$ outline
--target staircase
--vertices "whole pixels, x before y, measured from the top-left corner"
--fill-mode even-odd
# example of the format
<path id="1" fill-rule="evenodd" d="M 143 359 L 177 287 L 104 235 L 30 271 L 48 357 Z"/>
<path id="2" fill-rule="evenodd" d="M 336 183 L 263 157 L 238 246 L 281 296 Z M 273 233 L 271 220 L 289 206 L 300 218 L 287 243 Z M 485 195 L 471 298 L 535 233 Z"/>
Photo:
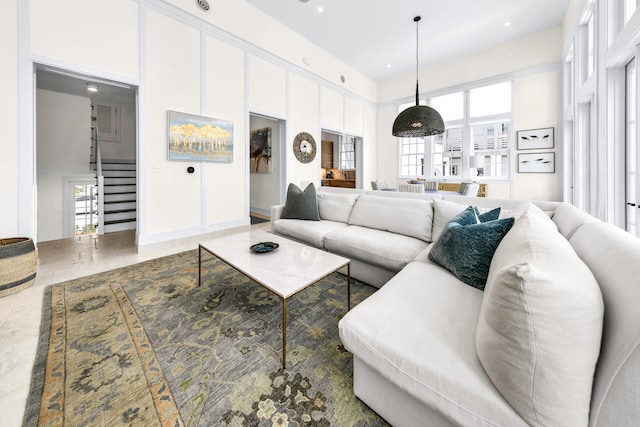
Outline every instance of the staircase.
<path id="1" fill-rule="evenodd" d="M 133 229 L 136 229 L 136 205 L 137 201 L 136 178 L 136 165 L 135 160 L 102 160 L 102 171 L 104 178 L 104 233 Z M 95 171 L 95 163 L 93 166 Z"/>

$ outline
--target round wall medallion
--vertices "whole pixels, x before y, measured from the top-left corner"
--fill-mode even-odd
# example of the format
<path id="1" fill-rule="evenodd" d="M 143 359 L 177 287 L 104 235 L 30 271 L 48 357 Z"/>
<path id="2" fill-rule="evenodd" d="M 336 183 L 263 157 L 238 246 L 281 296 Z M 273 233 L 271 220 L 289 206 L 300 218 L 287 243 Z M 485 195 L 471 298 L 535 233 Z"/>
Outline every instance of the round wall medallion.
<path id="1" fill-rule="evenodd" d="M 296 157 L 300 162 L 305 163 L 309 163 L 315 158 L 316 154 L 316 143 L 312 135 L 306 132 L 300 132 L 295 138 L 293 144 L 293 150 Z"/>

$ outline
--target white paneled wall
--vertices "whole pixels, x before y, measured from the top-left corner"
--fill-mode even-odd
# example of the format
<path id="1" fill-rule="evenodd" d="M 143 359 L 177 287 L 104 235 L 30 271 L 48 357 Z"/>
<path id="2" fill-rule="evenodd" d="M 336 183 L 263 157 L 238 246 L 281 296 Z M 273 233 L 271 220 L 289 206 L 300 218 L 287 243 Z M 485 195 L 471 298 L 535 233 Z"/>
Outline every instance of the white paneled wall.
<path id="1" fill-rule="evenodd" d="M 36 207 L 33 157 L 18 155 L 22 147 L 30 147 L 33 95 L 32 63 L 48 65 L 74 72 L 126 83 L 138 87 L 138 122 L 136 128 L 139 194 L 138 243 L 143 245 L 249 223 L 248 123 L 250 112 L 287 121 L 283 149 L 286 161 L 281 170 L 288 182 L 320 182 L 320 156 L 308 164 L 302 164 L 293 156 L 292 141 L 298 132 L 309 132 L 320 143 L 321 118 L 326 116 L 333 129 L 350 128 L 354 134 L 363 135 L 364 106 L 375 111 L 376 84 L 245 2 L 220 2 L 211 14 L 201 11 L 195 3 L 178 0 L 114 0 L 107 2 L 87 2 L 79 0 L 60 0 L 54 3 L 43 0 L 8 0 L 3 6 L 0 20 L 8 35 L 0 40 L 2 52 L 9 52 L 8 58 L 27 58 L 21 62 L 10 60 L 0 71 L 5 94 L 0 101 L 0 112 L 13 123 L 21 122 L 18 130 L 10 128 L 2 134 L 9 138 L 3 153 L 21 159 L 18 167 L 12 161 L 0 170 L 0 191 L 9 203 L 0 205 L 0 229 L 3 235 L 14 235 L 22 228 L 26 235 L 35 233 L 36 225 L 30 218 Z M 228 120 L 234 122 L 234 160 L 230 164 L 167 161 L 167 110 Z M 364 174 L 371 175 L 376 163 L 376 151 L 368 151 Z M 376 131 L 365 136 L 365 146 L 375 147 Z M 331 99 L 321 112 L 321 90 Z M 18 101 L 16 87 L 21 87 L 24 94 Z M 194 166 L 195 174 L 186 173 L 187 166 Z M 21 197 L 26 208 L 18 207 Z"/>
<path id="2" fill-rule="evenodd" d="M 206 224 L 222 223 L 243 218 L 248 210 L 244 189 L 248 187 L 248 143 L 246 137 L 248 130 L 248 119 L 245 114 L 245 82 L 244 73 L 233 70 L 244 70 L 245 56 L 242 50 L 212 37 L 206 37 L 206 96 L 206 116 L 234 121 L 234 161 L 230 163 L 205 163 L 201 166 L 206 169 L 205 191 L 206 207 Z"/>
<path id="3" fill-rule="evenodd" d="M 289 73 L 289 119 L 287 124 L 288 132 L 285 149 L 288 168 L 287 180 L 301 186 L 302 181 L 312 182 L 318 187 L 320 183 L 320 156 L 316 155 L 315 159 L 306 165 L 298 161 L 293 153 L 292 144 L 294 138 L 300 132 L 306 132 L 312 135 L 316 142 L 318 153 L 321 140 L 319 121 L 319 91 L 317 83 L 295 73 Z"/>
<path id="4" fill-rule="evenodd" d="M 344 130 L 346 134 L 353 135 L 363 135 L 364 107 L 362 103 L 350 98 L 345 98 L 344 121 Z"/>
<path id="5" fill-rule="evenodd" d="M 167 160 L 167 109 L 192 114 L 200 114 L 201 97 L 200 76 L 200 32 L 185 24 L 154 11 L 148 11 L 148 38 L 147 57 L 149 73 L 147 77 L 148 89 L 147 133 L 148 141 L 146 155 L 150 168 L 139 173 L 146 175 L 148 191 L 146 195 L 148 217 L 141 220 L 148 222 L 148 234 L 165 233 L 176 229 L 196 227 L 201 224 L 201 201 L 200 180 L 201 168 L 196 168 L 196 173 L 187 175 L 185 162 L 171 162 Z M 159 172 L 152 172 L 154 166 Z"/>
<path id="6" fill-rule="evenodd" d="M 322 86 L 321 91 L 321 128 L 334 131 L 341 133 L 344 128 L 344 96 L 334 90 Z"/>
<path id="7" fill-rule="evenodd" d="M 139 78 L 139 2 L 128 0 L 93 1 L 77 0 L 66 0 L 52 2 L 48 0 L 30 0 L 31 53 L 98 70 L 104 73 Z"/>
<path id="8" fill-rule="evenodd" d="M 272 117 L 285 118 L 287 111 L 287 74 L 286 69 L 256 56 L 250 54 L 248 57 L 248 93 L 249 111 Z"/>

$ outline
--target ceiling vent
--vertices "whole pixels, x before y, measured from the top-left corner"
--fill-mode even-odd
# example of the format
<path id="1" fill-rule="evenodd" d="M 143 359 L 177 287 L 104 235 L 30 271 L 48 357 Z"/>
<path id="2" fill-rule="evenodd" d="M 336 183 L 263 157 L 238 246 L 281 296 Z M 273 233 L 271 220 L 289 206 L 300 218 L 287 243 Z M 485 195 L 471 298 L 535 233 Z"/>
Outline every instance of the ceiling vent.
<path id="1" fill-rule="evenodd" d="M 210 6 L 207 0 L 196 0 L 196 2 L 201 9 L 205 11 L 208 11 L 210 8 Z"/>

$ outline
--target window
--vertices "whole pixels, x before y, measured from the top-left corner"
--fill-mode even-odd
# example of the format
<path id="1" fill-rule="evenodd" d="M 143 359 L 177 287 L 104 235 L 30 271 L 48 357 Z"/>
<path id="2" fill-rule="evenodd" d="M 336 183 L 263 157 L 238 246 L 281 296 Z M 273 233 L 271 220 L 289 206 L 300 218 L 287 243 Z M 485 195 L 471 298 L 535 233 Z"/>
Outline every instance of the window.
<path id="1" fill-rule="evenodd" d="M 463 127 L 458 127 L 448 129 L 442 134 L 433 137 L 433 141 L 434 153 L 433 157 L 434 171 L 434 176 L 459 177 L 462 169 L 462 153 Z"/>
<path id="2" fill-rule="evenodd" d="M 638 221 L 640 214 L 640 210 L 637 197 L 638 191 L 638 162 L 637 129 L 637 112 L 636 61 L 632 60 L 626 68 L 626 92 L 627 96 L 626 117 L 626 213 L 626 228 L 628 232 L 640 237 L 640 225 Z"/>
<path id="3" fill-rule="evenodd" d="M 508 81 L 451 93 L 431 98 L 429 104 L 440 113 L 445 123 L 446 131 L 442 134 L 427 138 L 400 138 L 400 178 L 410 178 L 418 176 L 453 177 L 464 179 L 480 176 L 508 180 L 510 172 L 509 164 L 511 144 L 512 81 Z M 480 156 L 484 158 L 481 167 L 470 167 L 471 156 Z M 414 104 L 401 105 L 400 111 Z M 425 159 L 429 159 L 425 165 Z"/>
<path id="4" fill-rule="evenodd" d="M 630 19 L 633 15 L 637 9 L 640 2 L 640 0 L 623 0 L 624 2 L 624 23 L 626 24 Z"/>
<path id="5" fill-rule="evenodd" d="M 101 103 L 92 105 L 95 123 L 98 127 L 98 136 L 101 141 L 120 141 L 120 111 L 119 106 L 112 104 Z"/>
<path id="6" fill-rule="evenodd" d="M 424 175 L 425 142 L 425 138 L 400 138 L 399 154 L 400 166 L 399 165 L 400 176 L 408 178 L 416 178 Z M 415 102 L 400 105 L 398 112 L 399 113 L 410 107 L 415 105 Z"/>
<path id="7" fill-rule="evenodd" d="M 478 156 L 484 159 L 482 166 L 477 169 L 477 176 L 487 176 L 504 178 L 508 178 L 509 174 L 509 144 L 510 122 L 501 122 L 497 123 L 475 126 L 472 129 L 472 134 L 473 156 Z"/>
<path id="8" fill-rule="evenodd" d="M 580 26 L 580 53 L 582 82 L 584 83 L 593 73 L 595 65 L 595 25 L 594 21 L 593 4 L 590 9 L 585 14 L 582 23 Z"/>
<path id="9" fill-rule="evenodd" d="M 340 137 L 339 152 L 340 170 L 355 170 L 355 149 L 356 139 L 355 137 L 345 136 L 344 135 Z"/>

